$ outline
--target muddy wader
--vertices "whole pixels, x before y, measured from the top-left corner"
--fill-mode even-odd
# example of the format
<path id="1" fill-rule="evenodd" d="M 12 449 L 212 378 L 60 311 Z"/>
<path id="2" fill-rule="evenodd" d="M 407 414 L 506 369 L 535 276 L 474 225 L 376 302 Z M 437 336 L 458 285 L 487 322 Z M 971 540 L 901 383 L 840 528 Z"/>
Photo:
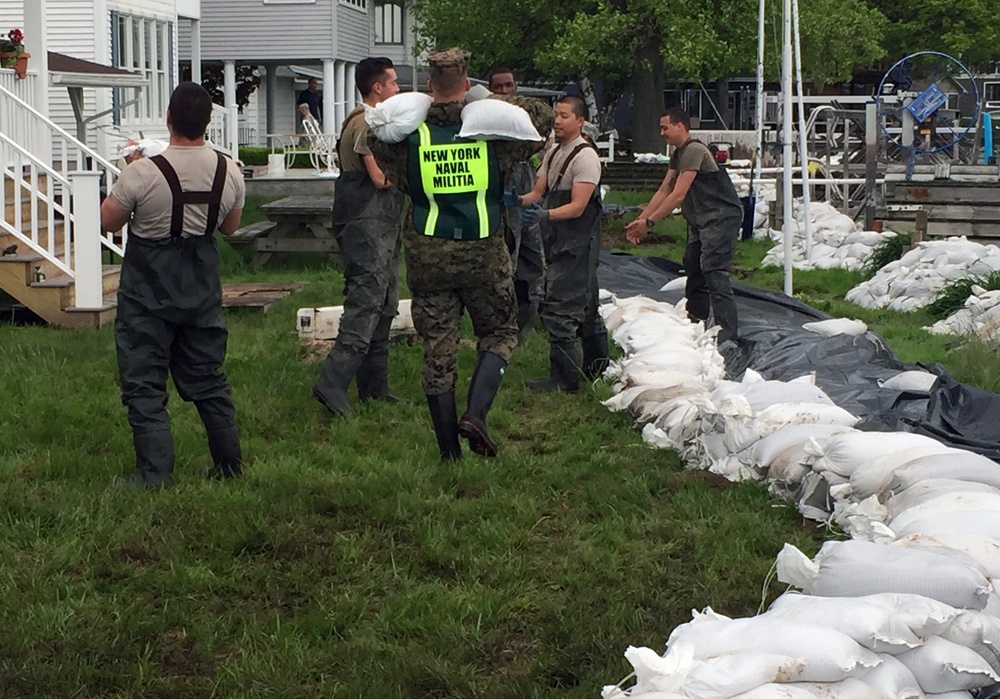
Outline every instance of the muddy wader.
<path id="1" fill-rule="evenodd" d="M 720 329 L 718 340 L 720 345 L 729 340 L 736 342 L 738 338 L 738 320 L 737 309 L 728 273 L 743 220 L 743 208 L 727 171 L 721 167 L 716 172 L 698 172 L 682 204 L 682 213 L 689 226 L 688 238 L 683 260 L 687 280 L 685 290 L 687 313 L 692 320 L 707 322 L 711 310 Z M 695 140 L 691 139 L 674 154 L 674 160 L 679 160 L 680 152 Z"/>
<path id="2" fill-rule="evenodd" d="M 123 404 L 127 406 L 136 456 L 136 470 L 131 482 L 140 486 L 161 487 L 171 483 L 174 464 L 174 450 L 167 404 L 166 380 L 169 372 L 182 399 L 194 403 L 205 426 L 214 465 L 206 473 L 209 477 L 226 478 L 241 475 L 242 456 L 229 384 L 221 368 L 225 358 L 228 334 L 222 316 L 222 298 L 218 249 L 214 234 L 219 221 L 220 203 L 226 178 L 227 160 L 220 154 L 211 192 L 183 192 L 176 173 L 163 155 L 152 158 L 168 183 L 173 197 L 170 238 L 153 240 L 131 237 L 123 260 L 115 326 L 115 338 Z M 183 236 L 184 206 L 208 204 L 208 223 L 203 235 Z"/>
<path id="3" fill-rule="evenodd" d="M 603 212 L 599 197 L 599 188 L 595 187 L 594 193 L 579 217 L 564 221 L 543 221 L 541 229 L 546 264 L 545 291 L 540 307 L 540 317 L 550 337 L 550 366 L 548 379 L 525 382 L 530 389 L 542 391 L 562 390 L 572 392 L 577 390 L 581 372 L 589 378 L 598 376 L 608 364 L 608 334 L 598 313 L 598 295 L 597 270 L 599 258 L 601 225 Z M 558 190 L 558 185 L 576 153 L 590 145 L 581 145 L 567 158 L 553 188 L 545 196 L 545 208 L 550 210 L 571 203 L 571 190 Z"/>
<path id="4" fill-rule="evenodd" d="M 344 262 L 345 290 L 344 313 L 340 321 L 337 339 L 323 364 L 320 375 L 313 388 L 313 395 L 334 414 L 346 415 L 352 412 L 346 393 L 352 379 L 356 380 L 360 399 L 399 400 L 390 394 L 388 384 L 388 358 L 390 325 L 397 312 L 400 244 L 400 220 L 404 196 L 397 188 L 377 189 L 366 171 L 347 171 L 338 178 L 332 213 L 333 231 L 341 250 Z"/>

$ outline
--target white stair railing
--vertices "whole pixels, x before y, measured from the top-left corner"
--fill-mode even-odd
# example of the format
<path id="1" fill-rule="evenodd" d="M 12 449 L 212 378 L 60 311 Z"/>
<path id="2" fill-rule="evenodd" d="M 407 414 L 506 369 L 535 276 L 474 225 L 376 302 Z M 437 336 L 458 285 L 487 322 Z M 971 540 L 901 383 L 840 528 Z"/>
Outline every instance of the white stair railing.
<path id="1" fill-rule="evenodd" d="M 102 247 L 123 257 L 128 234 L 123 229 L 120 244 L 116 243 L 113 233 L 101 233 L 99 217 L 100 188 L 110 191 L 120 172 L 115 165 L 36 110 L 26 101 L 0 83 L 0 209 L 11 209 L 11 220 L 0 219 L 0 231 L 12 236 L 75 280 L 75 306 L 83 310 L 102 307 L 100 251 Z"/>
<path id="2" fill-rule="evenodd" d="M 240 132 L 238 107 L 224 107 L 217 105 L 213 105 L 212 118 L 206 130 L 206 138 L 214 148 L 226 154 L 235 161 L 239 161 L 239 138 Z"/>

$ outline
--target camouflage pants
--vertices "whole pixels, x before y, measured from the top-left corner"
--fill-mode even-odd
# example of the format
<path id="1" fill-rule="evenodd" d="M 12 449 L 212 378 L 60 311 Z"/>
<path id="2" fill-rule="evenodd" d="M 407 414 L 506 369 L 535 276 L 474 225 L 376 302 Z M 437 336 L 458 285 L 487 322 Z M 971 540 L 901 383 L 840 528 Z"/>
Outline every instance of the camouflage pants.
<path id="1" fill-rule="evenodd" d="M 446 290 L 414 292 L 411 309 L 415 329 L 423 342 L 424 354 L 422 377 L 424 391 L 428 395 L 435 395 L 454 390 L 457 382 L 457 362 L 463 310 L 468 310 L 478 342 L 477 351 L 495 354 L 508 362 L 517 343 L 517 329 L 512 279 L 507 277 L 492 285 L 476 285 L 473 279 L 467 287 Z"/>

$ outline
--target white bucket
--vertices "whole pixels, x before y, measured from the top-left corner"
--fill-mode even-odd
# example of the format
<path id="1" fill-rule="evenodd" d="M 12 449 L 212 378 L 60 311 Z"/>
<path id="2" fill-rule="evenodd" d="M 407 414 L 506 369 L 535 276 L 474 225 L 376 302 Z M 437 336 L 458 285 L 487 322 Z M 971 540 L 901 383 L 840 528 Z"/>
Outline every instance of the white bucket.
<path id="1" fill-rule="evenodd" d="M 268 165 L 267 176 L 283 176 L 285 172 L 285 158 L 284 154 L 278 153 L 276 154 L 268 154 Z"/>

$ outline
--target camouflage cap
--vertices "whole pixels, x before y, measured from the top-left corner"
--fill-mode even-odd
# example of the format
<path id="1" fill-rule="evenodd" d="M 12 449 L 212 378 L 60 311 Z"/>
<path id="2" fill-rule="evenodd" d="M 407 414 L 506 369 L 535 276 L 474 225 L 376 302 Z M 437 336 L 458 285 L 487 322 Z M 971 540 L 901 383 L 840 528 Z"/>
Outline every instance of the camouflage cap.
<path id="1" fill-rule="evenodd" d="M 471 53 L 459 47 L 454 47 L 430 54 L 427 58 L 431 77 L 437 76 L 456 75 L 462 76 L 467 75 L 468 63 Z"/>

